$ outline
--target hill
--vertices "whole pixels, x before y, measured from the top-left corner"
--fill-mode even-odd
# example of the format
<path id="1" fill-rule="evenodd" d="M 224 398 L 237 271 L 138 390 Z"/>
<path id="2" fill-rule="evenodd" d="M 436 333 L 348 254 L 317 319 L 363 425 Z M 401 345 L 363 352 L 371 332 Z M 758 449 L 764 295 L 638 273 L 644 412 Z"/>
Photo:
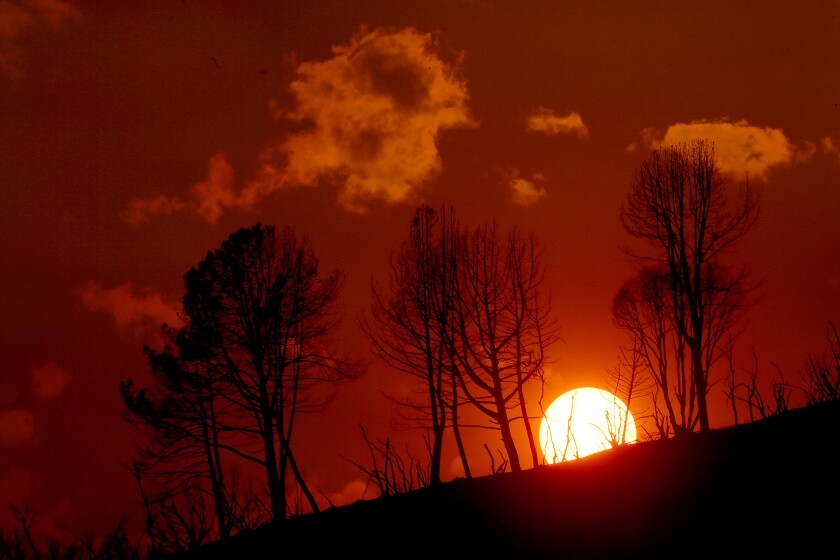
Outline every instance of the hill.
<path id="1" fill-rule="evenodd" d="M 241 558 L 256 559 L 306 555 L 325 559 L 335 555 L 374 558 L 408 557 L 525 558 L 694 558 L 714 555 L 745 556 L 794 554 L 799 557 L 838 551 L 837 534 L 840 523 L 837 447 L 840 424 L 840 403 L 822 403 L 746 424 L 678 438 L 629 445 L 575 461 L 526 470 L 448 482 L 437 488 L 426 488 L 400 495 L 373 499 L 294 518 L 197 549 L 189 559 Z"/>

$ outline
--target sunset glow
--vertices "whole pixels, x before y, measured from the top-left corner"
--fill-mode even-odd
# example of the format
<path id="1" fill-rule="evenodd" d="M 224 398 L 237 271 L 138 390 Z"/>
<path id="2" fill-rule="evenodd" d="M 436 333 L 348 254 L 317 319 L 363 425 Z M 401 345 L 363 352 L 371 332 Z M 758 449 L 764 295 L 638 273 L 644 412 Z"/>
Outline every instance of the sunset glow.
<path id="1" fill-rule="evenodd" d="M 623 401 L 608 391 L 591 387 L 582 387 L 565 392 L 551 403 L 540 425 L 540 444 L 546 463 L 556 463 L 581 458 L 613 447 L 620 444 L 635 442 L 637 437 L 635 420 Z"/>
<path id="2" fill-rule="evenodd" d="M 611 400 L 586 390 L 551 407 L 551 431 L 530 426 L 553 398 L 569 388 L 615 387 L 610 372 L 640 374 L 627 441 L 681 421 L 680 401 L 670 411 L 653 385 L 656 367 L 625 368 L 624 352 L 660 350 L 669 376 L 705 369 L 662 338 L 646 339 L 616 324 L 612 303 L 623 287 L 636 286 L 641 265 L 666 263 L 655 235 L 632 237 L 620 217 L 643 164 L 660 149 L 702 139 L 714 146 L 713 176 L 726 196 L 750 187 L 760 212 L 730 228 L 696 227 L 704 232 L 744 231 L 743 240 L 704 244 L 710 259 L 684 268 L 709 285 L 732 278 L 757 287 L 737 314 L 724 297 L 710 304 L 690 290 L 679 291 L 698 308 L 680 315 L 721 342 L 701 357 L 710 364 L 706 382 L 698 376 L 667 385 L 672 394 L 707 396 L 707 407 L 683 406 L 687 416 L 699 410 L 712 429 L 761 414 L 751 408 L 775 403 L 774 388 L 794 387 L 811 354 L 824 352 L 828 322 L 840 320 L 840 9 L 837 0 L 732 2 L 400 1 L 247 0 L 242 2 L 57 0 L 0 0 L 0 468 L 0 532 L 21 529 L 8 504 L 35 512 L 32 534 L 41 542 L 105 534 L 124 516 L 134 535 L 146 535 L 144 500 L 129 469 L 148 430 L 126 420 L 121 382 L 154 398 L 160 373 L 149 366 L 148 351 L 164 352 L 188 326 L 186 275 L 238 231 L 260 225 L 291 229 L 311 250 L 318 277 L 335 280 L 335 300 L 302 331 L 325 336 L 297 353 L 313 383 L 219 395 L 220 432 L 220 484 L 207 482 L 212 467 L 193 465 L 208 525 L 215 507 L 267 520 L 264 495 L 246 501 L 247 490 L 308 498 L 301 510 L 347 505 L 376 492 L 368 474 L 371 442 L 387 442 L 416 474 L 439 468 L 443 480 L 533 467 L 606 449 L 621 420 Z M 295 434 L 289 447 L 279 441 L 275 460 L 296 462 L 271 470 L 253 413 L 236 408 L 254 395 L 287 399 L 306 409 L 287 416 Z M 207 364 L 178 364 L 229 386 L 231 359 L 257 366 L 287 363 L 273 353 L 250 360 L 198 342 Z M 452 215 L 458 227 L 400 257 L 421 206 Z M 359 325 L 378 297 L 392 305 L 394 324 L 379 355 Z M 653 324 L 685 344 L 697 339 L 651 305 L 626 319 L 641 331 Z M 346 358 L 361 370 L 334 387 L 319 387 L 324 370 Z M 473 237 L 473 267 L 465 267 L 466 235 L 490 223 L 498 237 Z M 700 317 L 737 316 L 733 329 L 698 323 Z M 210 487 L 236 501 L 228 506 L 210 498 Z M 248 457 L 224 438 L 247 440 Z M 393 266 L 414 273 L 392 279 Z M 247 370 L 238 377 L 260 379 L 263 373 Z M 472 294 L 441 292 L 468 285 Z M 680 311 L 674 297 L 658 302 Z M 432 369 L 433 384 L 417 381 Z"/>

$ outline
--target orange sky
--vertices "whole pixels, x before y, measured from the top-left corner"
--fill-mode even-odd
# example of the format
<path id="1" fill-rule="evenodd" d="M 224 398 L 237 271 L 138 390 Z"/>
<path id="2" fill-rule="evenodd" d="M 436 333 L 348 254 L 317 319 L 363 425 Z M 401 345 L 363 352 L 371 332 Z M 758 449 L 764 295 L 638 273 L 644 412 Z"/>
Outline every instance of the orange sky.
<path id="1" fill-rule="evenodd" d="M 184 273 L 237 229 L 259 223 L 290 226 L 311 238 L 324 270 L 345 270 L 343 345 L 372 360 L 352 318 L 369 304 L 369 280 L 387 281 L 389 255 L 402 242 L 417 204 L 452 205 L 463 223 L 473 225 L 491 219 L 535 233 L 546 247 L 547 283 L 564 342 L 553 348 L 546 394 L 554 396 L 579 385 L 605 386 L 625 336 L 612 326 L 609 305 L 620 284 L 634 269 L 618 248 L 629 240 L 618 225 L 618 207 L 629 191 L 634 171 L 654 146 L 700 136 L 714 139 L 724 172 L 741 179 L 746 171 L 763 193 L 762 212 L 755 230 L 730 258 L 748 265 L 762 290 L 738 349 L 738 367 L 753 368 L 753 347 L 761 370 L 770 378 L 778 365 L 790 381 L 811 354 L 825 351 L 828 322 L 840 319 L 840 8 L 838 2 L 559 2 L 553 1 L 271 2 L 0 0 L 0 349 L 0 503 L 30 504 L 44 533 L 67 539 L 110 528 L 119 515 L 134 510 L 138 497 L 124 466 L 131 456 L 132 429 L 120 419 L 119 380 L 149 380 L 141 345 L 157 343 L 157 326 L 176 317 Z M 359 497 L 361 474 L 341 456 L 366 461 L 359 423 L 375 438 L 412 439 L 389 428 L 394 411 L 382 391 L 399 391 L 404 381 L 373 360 L 365 378 L 345 387 L 329 410 L 300 424 L 298 459 L 316 489 L 341 502 Z M 731 418 L 718 411 L 712 423 L 731 424 Z M 478 474 L 489 470 L 476 452 Z"/>

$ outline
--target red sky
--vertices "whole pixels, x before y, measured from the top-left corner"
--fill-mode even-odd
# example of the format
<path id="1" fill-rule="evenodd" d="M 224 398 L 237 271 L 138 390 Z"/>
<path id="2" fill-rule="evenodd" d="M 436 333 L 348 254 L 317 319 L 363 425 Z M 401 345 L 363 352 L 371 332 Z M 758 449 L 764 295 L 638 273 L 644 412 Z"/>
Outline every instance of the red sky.
<path id="1" fill-rule="evenodd" d="M 289 2 L 0 0 L 0 356 L 0 504 L 27 505 L 38 514 L 36 525 L 45 534 L 69 539 L 110 528 L 119 515 L 135 511 L 138 496 L 124 466 L 131 457 L 134 432 L 120 417 L 119 380 L 149 381 L 141 345 L 156 344 L 159 324 L 174 319 L 183 290 L 182 275 L 238 228 L 256 224 L 288 225 L 311 238 L 324 270 L 339 268 L 347 274 L 341 344 L 371 360 L 367 375 L 342 390 L 329 410 L 300 423 L 298 458 L 313 486 L 339 503 L 359 498 L 362 475 L 342 457 L 367 461 L 359 424 L 374 438 L 412 439 L 390 427 L 395 411 L 381 392 L 404 387 L 404 380 L 374 360 L 352 319 L 370 303 L 369 282 L 387 280 L 389 256 L 403 240 L 417 204 L 452 205 L 463 223 L 474 225 L 489 219 L 534 232 L 545 246 L 546 281 L 564 342 L 552 347 L 547 399 L 580 385 L 605 386 L 625 336 L 611 324 L 611 298 L 634 267 L 618 248 L 629 240 L 618 224 L 618 208 L 629 191 L 634 171 L 654 146 L 700 135 L 714 140 L 725 173 L 750 180 L 763 191 L 759 223 L 730 259 L 747 265 L 762 287 L 737 351 L 737 367 L 754 368 L 753 351 L 767 380 L 779 369 L 793 381 L 809 355 L 825 352 L 827 327 L 840 313 L 840 10 L 838 2 L 673 2 L 439 1 Z M 491 467 L 478 450 L 475 470 L 485 475 Z M 718 406 L 712 420 L 718 426 L 733 422 Z M 10 517 L 3 509 L 0 526 L 9 527 Z"/>

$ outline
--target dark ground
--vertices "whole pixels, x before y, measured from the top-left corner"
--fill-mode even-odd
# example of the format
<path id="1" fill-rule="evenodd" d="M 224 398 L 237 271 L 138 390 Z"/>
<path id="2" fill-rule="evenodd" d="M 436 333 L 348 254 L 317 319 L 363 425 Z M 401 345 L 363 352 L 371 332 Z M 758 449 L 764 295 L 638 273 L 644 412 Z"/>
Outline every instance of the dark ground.
<path id="1" fill-rule="evenodd" d="M 822 403 L 744 425 L 660 441 L 635 444 L 563 464 L 466 480 L 462 479 L 400 495 L 364 501 L 286 520 L 282 527 L 265 526 L 252 533 L 238 535 L 227 542 L 207 544 L 189 556 L 196 559 L 328 558 L 349 556 L 367 558 L 621 558 L 796 557 L 840 557 L 840 469 L 836 458 L 840 441 L 840 403 Z"/>

